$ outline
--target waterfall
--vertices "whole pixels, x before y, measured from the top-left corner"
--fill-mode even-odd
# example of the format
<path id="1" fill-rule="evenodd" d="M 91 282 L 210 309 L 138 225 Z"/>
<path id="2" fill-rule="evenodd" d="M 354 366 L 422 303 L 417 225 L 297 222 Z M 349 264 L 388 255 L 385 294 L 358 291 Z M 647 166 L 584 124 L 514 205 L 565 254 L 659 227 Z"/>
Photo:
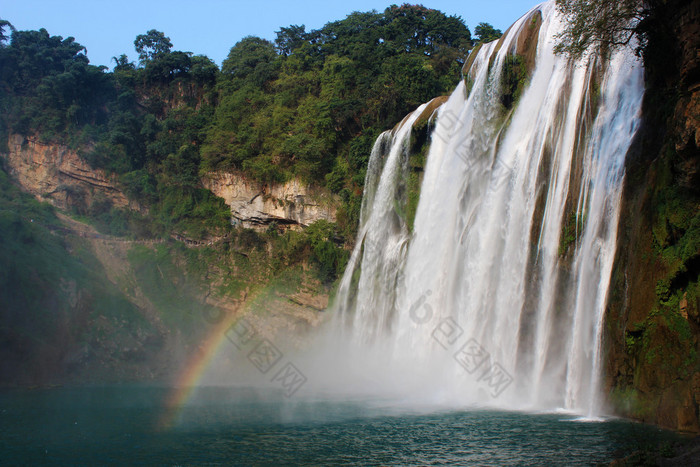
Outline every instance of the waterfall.
<path id="1" fill-rule="evenodd" d="M 339 288 L 334 307 L 337 329 L 357 352 L 354 358 L 372 382 L 438 400 L 512 408 L 563 409 L 591 416 L 599 414 L 602 327 L 615 250 L 625 156 L 639 123 L 643 84 L 641 66 L 629 51 L 618 51 L 606 63 L 592 55 L 576 64 L 552 51 L 562 24 L 553 1 L 535 7 L 512 26 L 500 41 L 485 44 L 470 55 L 464 79 L 431 118 L 434 126 L 412 231 L 406 219 L 408 162 L 411 133 L 416 120 L 429 109 L 425 104 L 376 141 L 368 167 L 357 242 Z"/>

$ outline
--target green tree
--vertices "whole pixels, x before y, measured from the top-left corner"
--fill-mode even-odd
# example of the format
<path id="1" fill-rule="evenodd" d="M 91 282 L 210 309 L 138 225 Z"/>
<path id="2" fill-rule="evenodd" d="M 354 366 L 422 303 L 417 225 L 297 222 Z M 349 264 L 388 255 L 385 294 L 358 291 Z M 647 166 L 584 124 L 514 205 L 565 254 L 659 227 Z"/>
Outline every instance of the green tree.
<path id="1" fill-rule="evenodd" d="M 9 45 L 0 48 L 0 88 L 4 90 L 0 97 L 3 133 L 37 134 L 46 140 L 54 140 L 70 129 L 78 133 L 84 125 L 100 125 L 106 118 L 105 109 L 106 103 L 113 95 L 111 77 L 104 73 L 104 68 L 90 65 L 83 46 L 76 42 L 73 37 L 50 36 L 44 28 L 38 31 L 14 31 Z"/>
<path id="2" fill-rule="evenodd" d="M 14 93 L 24 95 L 37 87 L 40 82 L 44 77 L 63 72 L 72 63 L 88 63 L 88 59 L 84 54 L 84 47 L 76 42 L 73 37 L 50 36 L 44 28 L 37 31 L 14 31 L 10 45 L 3 50 L 3 76 Z"/>
<path id="3" fill-rule="evenodd" d="M 481 22 L 474 28 L 474 33 L 477 38 L 478 42 L 483 43 L 491 42 L 491 41 L 499 39 L 502 35 L 501 29 L 495 29 L 490 23 Z"/>
<path id="4" fill-rule="evenodd" d="M 112 57 L 112 59 L 115 63 L 114 71 L 117 72 L 131 70 L 135 69 L 134 63 L 129 61 L 127 54 L 122 54 L 118 57 Z"/>
<path id="5" fill-rule="evenodd" d="M 400 50 L 411 52 L 421 52 L 431 56 L 443 48 L 463 46 L 471 41 L 471 33 L 459 16 L 448 16 L 437 10 L 427 8 L 421 5 L 415 5 L 403 4 L 401 7 L 393 5 L 386 9 L 383 15 L 387 23 L 385 27 L 385 39 L 391 43 Z"/>
<path id="6" fill-rule="evenodd" d="M 134 42 L 135 49 L 139 55 L 140 64 L 144 65 L 149 61 L 156 59 L 168 54 L 173 46 L 169 38 L 162 32 L 152 29 L 145 34 L 138 35 Z"/>
<path id="7" fill-rule="evenodd" d="M 275 47 L 271 42 L 261 38 L 253 36 L 247 36 L 237 43 L 230 51 L 227 57 L 222 64 L 222 73 L 226 76 L 239 79 L 249 79 L 253 85 L 259 86 L 263 85 L 275 77 L 275 73 L 277 66 L 276 60 L 278 56 L 276 52 Z"/>
<path id="8" fill-rule="evenodd" d="M 205 55 L 196 55 L 191 57 L 191 62 L 190 73 L 193 80 L 198 84 L 202 86 L 215 84 L 219 70 L 215 63 Z"/>
<path id="9" fill-rule="evenodd" d="M 275 43 L 278 53 L 282 55 L 290 55 L 295 50 L 303 45 L 307 41 L 307 37 L 304 25 L 291 25 L 288 27 L 281 27 L 279 31 L 276 32 L 276 36 Z"/>
<path id="10" fill-rule="evenodd" d="M 191 57 L 191 53 L 187 52 L 176 51 L 158 56 L 155 58 L 146 62 L 145 71 L 145 77 L 147 81 L 152 84 L 157 83 L 168 83 L 177 78 L 187 75 L 192 65 Z"/>

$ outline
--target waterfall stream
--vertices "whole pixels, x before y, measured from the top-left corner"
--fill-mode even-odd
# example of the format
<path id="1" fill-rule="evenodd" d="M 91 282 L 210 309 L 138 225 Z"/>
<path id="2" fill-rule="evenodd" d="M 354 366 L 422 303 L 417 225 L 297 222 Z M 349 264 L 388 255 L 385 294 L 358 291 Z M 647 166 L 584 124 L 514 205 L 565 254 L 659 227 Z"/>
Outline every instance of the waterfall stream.
<path id="1" fill-rule="evenodd" d="M 625 157 L 639 123 L 643 89 L 642 68 L 630 50 L 619 51 L 606 64 L 592 55 L 576 64 L 552 51 L 563 24 L 552 1 L 533 9 L 513 25 L 500 41 L 483 45 L 475 53 L 467 75 L 433 117 L 434 126 L 412 232 L 405 219 L 409 148 L 412 126 L 425 109 L 422 105 L 398 126 L 378 138 L 369 163 L 357 242 L 335 300 L 336 329 L 357 349 L 356 357 L 373 383 L 399 387 L 407 394 L 424 394 L 437 399 L 510 408 L 563 409 L 590 416 L 600 413 L 601 332 L 615 250 Z M 504 104 L 502 79 L 514 62 L 524 34 L 538 25 L 536 56 L 528 81 L 511 109 Z"/>

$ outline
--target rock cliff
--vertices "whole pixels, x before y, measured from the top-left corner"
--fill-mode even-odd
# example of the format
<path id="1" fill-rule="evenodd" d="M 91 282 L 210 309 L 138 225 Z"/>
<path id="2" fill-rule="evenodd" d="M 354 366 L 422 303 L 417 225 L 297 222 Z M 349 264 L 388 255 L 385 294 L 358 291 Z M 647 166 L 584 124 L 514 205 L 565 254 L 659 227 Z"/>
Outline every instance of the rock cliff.
<path id="1" fill-rule="evenodd" d="M 44 144 L 35 139 L 11 134 L 8 142 L 9 152 L 3 155 L 7 171 L 24 189 L 40 200 L 49 202 L 62 209 L 90 206 L 95 197 L 99 196 L 110 200 L 113 206 L 122 208 L 126 207 L 138 209 L 137 203 L 129 201 L 117 186 L 116 179 L 103 171 L 91 168 L 76 152 L 64 146 Z"/>
<path id="2" fill-rule="evenodd" d="M 271 184 L 254 181 L 240 174 L 218 172 L 209 174 L 202 180 L 204 187 L 223 199 L 231 207 L 232 223 L 241 225 L 246 228 L 263 229 L 273 222 L 281 226 L 302 227 L 321 219 L 335 222 L 338 201 L 323 189 L 309 187 L 295 178 L 283 184 Z"/>
<path id="3" fill-rule="evenodd" d="M 700 313 L 698 273 L 700 269 L 700 152 L 700 1 L 678 0 L 667 4 L 651 26 L 649 46 L 645 52 L 647 79 L 643 124 L 636 143 L 627 156 L 626 181 L 618 239 L 618 249 L 604 331 L 607 379 L 606 390 L 616 413 L 673 429 L 692 432 L 700 432 Z"/>
<path id="4" fill-rule="evenodd" d="M 3 156 L 8 173 L 27 191 L 40 200 L 49 202 L 62 209 L 89 207 L 96 197 L 107 198 L 114 207 L 143 210 L 137 200 L 129 200 L 120 189 L 116 178 L 98 169 L 94 169 L 75 151 L 61 145 L 51 145 L 18 135 L 11 135 L 8 142 L 9 152 Z M 296 179 L 280 184 L 260 183 L 241 174 L 229 173 L 210 173 L 202 179 L 203 186 L 222 198 L 231 207 L 232 223 L 259 230 L 264 229 L 272 222 L 291 228 L 301 228 L 321 219 L 334 222 L 339 201 L 324 189 L 309 186 Z"/>

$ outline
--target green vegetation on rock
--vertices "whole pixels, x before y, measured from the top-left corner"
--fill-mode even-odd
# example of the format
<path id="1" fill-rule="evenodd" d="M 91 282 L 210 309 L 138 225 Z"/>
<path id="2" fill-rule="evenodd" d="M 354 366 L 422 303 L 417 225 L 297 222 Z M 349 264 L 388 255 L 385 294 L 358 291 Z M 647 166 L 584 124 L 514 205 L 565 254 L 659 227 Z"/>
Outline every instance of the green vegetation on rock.
<path id="1" fill-rule="evenodd" d="M 227 234 L 226 206 L 202 189 L 200 175 L 211 171 L 235 170 L 263 182 L 281 182 L 295 176 L 310 184 L 324 186 L 341 197 L 342 205 L 337 215 L 340 235 L 351 239 L 357 226 L 365 169 L 372 143 L 380 132 L 392 127 L 418 105 L 453 88 L 472 43 L 470 32 L 461 19 L 419 5 L 389 6 L 384 12 L 357 12 L 312 31 L 296 25 L 279 28 L 275 42 L 248 36 L 234 46 L 220 69 L 206 57 L 175 50 L 165 33 L 151 29 L 134 40 L 139 64 L 132 63 L 125 53 L 114 57 L 114 71 L 90 65 L 83 47 L 72 38 L 52 36 L 46 31 L 15 31 L 9 23 L 3 21 L 0 57 L 0 137 L 4 146 L 10 133 L 36 137 L 49 144 L 62 144 L 79 150 L 92 166 L 117 174 L 125 194 L 147 209 L 151 226 L 134 229 L 144 236 L 166 236 L 172 233 L 198 239 Z M 104 203 L 85 207 L 80 214 L 99 219 L 101 226 L 118 235 L 139 222 Z M 491 39 L 500 33 L 483 22 L 478 26 L 481 40 Z"/>
<path id="2" fill-rule="evenodd" d="M 678 430 L 697 432 L 700 428 L 698 385 L 700 381 L 700 359 L 698 354 L 700 281 L 698 275 L 700 268 L 700 159 L 695 137 L 697 126 L 692 123 L 694 91 L 697 87 L 697 63 L 688 60 L 683 48 L 697 50 L 697 39 L 688 34 L 688 28 L 694 28 L 692 2 L 680 0 L 669 3 L 650 2 L 635 33 L 643 35 L 647 90 L 644 102 L 644 123 L 638 135 L 638 140 L 626 162 L 626 178 L 623 209 L 620 222 L 618 254 L 613 272 L 607 317 L 606 336 L 608 374 L 614 407 L 622 414 Z"/>

